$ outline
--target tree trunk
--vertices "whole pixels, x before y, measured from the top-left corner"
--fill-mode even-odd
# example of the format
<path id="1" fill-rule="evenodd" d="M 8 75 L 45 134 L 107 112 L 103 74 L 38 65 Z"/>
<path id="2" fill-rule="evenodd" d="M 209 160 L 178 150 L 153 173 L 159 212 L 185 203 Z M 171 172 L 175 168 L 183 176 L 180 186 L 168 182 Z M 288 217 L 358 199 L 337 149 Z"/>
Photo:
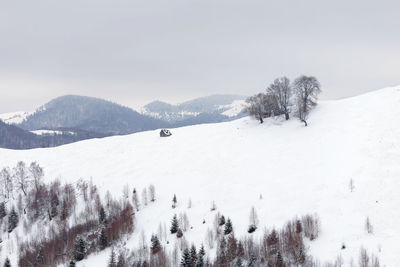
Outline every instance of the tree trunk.
<path id="1" fill-rule="evenodd" d="M 264 122 L 262 117 L 261 115 L 259 119 L 261 124 Z"/>
<path id="2" fill-rule="evenodd" d="M 302 119 L 301 120 L 305 125 L 306 127 L 308 125 L 306 121 L 307 120 Z"/>
<path id="3" fill-rule="evenodd" d="M 288 120 L 289 120 L 289 114 L 287 113 L 285 113 L 285 119 Z"/>

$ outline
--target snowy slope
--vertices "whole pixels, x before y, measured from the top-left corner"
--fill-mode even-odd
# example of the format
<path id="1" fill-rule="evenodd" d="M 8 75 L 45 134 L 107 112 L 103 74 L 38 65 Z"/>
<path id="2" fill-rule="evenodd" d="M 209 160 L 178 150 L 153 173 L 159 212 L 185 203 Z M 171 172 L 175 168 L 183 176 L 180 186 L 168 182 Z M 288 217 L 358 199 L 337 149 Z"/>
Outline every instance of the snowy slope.
<path id="1" fill-rule="evenodd" d="M 29 112 L 19 111 L 21 112 L 16 112 L 6 113 L 0 114 L 0 120 L 1 120 L 6 123 L 11 124 L 19 124 L 25 120 L 29 115 L 33 114 L 33 112 Z"/>
<path id="2" fill-rule="evenodd" d="M 137 214 L 135 231 L 126 246 L 133 247 L 138 245 L 140 232 L 144 231 L 148 240 L 156 232 L 160 222 L 165 222 L 168 228 L 173 214 L 186 211 L 193 229 L 184 234 L 186 239 L 198 245 L 204 241 L 207 227 L 211 227 L 215 213 L 210 211 L 211 202 L 215 200 L 218 210 L 232 219 L 236 235 L 240 237 L 246 234 L 250 208 L 254 205 L 257 210 L 261 227 L 279 227 L 294 216 L 317 212 L 321 220 L 322 232 L 317 240 L 309 243 L 311 254 L 323 261 L 332 261 L 341 253 L 347 267 L 352 257 L 356 263 L 360 246 L 364 246 L 376 254 L 387 267 L 400 266 L 400 256 L 398 249 L 400 242 L 400 196 L 399 192 L 400 184 L 400 87 L 384 89 L 344 100 L 321 102 L 311 115 L 308 128 L 294 119 L 287 122 L 277 119 L 268 120 L 262 125 L 248 117 L 230 122 L 185 127 L 172 130 L 173 136 L 166 138 L 160 138 L 157 131 L 142 132 L 126 136 L 118 136 L 97 140 L 89 140 L 59 147 L 24 151 L 0 150 L 0 167 L 14 165 L 18 160 L 36 161 L 45 168 L 47 180 L 58 177 L 66 181 L 75 181 L 82 177 L 93 180 L 103 194 L 108 190 L 118 195 L 126 183 L 140 191 L 152 183 L 156 188 L 157 200 Z M 78 266 L 106 266 L 109 250 L 82 261 Z M 368 215 L 375 230 L 373 235 L 365 233 L 364 223 Z M 171 209 L 171 202 L 174 192 L 178 199 L 178 209 Z M 355 189 L 351 194 L 349 189 L 349 180 L 354 179 Z M 192 208 L 187 210 L 187 201 L 192 199 Z M 341 250 L 342 241 L 346 244 L 346 250 Z M 176 237 L 168 236 L 170 242 Z M 201 224 L 204 218 L 207 224 Z"/>

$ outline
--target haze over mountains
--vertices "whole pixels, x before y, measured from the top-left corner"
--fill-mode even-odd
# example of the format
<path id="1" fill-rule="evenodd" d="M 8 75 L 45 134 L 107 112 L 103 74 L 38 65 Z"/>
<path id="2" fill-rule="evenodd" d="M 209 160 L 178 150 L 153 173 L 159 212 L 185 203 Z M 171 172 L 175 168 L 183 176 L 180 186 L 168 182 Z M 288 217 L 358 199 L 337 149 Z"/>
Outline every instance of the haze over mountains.
<path id="1" fill-rule="evenodd" d="M 101 99 L 91 97 L 72 95 L 55 98 L 33 112 L 20 112 L 1 114 L 0 119 L 9 124 L 13 124 L 14 127 L 7 127 L 5 123 L 0 124 L 2 141 L 0 146 L 5 148 L 22 149 L 55 146 L 86 139 L 115 135 L 121 135 L 162 128 L 170 128 L 196 124 L 228 121 L 245 116 L 241 111 L 245 96 L 225 95 L 215 95 L 196 99 L 175 105 L 159 101 L 152 102 L 142 108 L 139 112 L 127 107 Z M 52 137 L 37 137 L 38 134 Z"/>

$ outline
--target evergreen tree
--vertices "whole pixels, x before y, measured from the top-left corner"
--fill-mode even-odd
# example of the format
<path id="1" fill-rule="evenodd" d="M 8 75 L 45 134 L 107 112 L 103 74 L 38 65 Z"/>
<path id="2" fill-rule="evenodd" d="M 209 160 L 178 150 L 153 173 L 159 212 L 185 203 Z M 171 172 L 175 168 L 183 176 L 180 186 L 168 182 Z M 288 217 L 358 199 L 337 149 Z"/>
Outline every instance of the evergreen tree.
<path id="1" fill-rule="evenodd" d="M 80 261 L 84 259 L 86 252 L 86 247 L 85 242 L 81 236 L 78 236 L 75 241 L 74 246 L 74 257 L 76 261 Z"/>
<path id="2" fill-rule="evenodd" d="M 108 245 L 108 240 L 106 232 L 104 228 L 101 229 L 100 238 L 100 244 L 102 249 L 106 248 Z"/>
<path id="3" fill-rule="evenodd" d="M 125 267 L 127 266 L 126 261 L 126 259 L 123 253 L 120 253 L 118 257 L 118 261 L 116 267 Z"/>
<path id="4" fill-rule="evenodd" d="M 106 224 L 106 214 L 103 206 L 101 206 L 99 212 L 99 222 L 102 224 Z"/>
<path id="5" fill-rule="evenodd" d="M 219 225 L 221 226 L 225 224 L 225 219 L 224 215 L 222 215 L 219 221 Z"/>
<path id="6" fill-rule="evenodd" d="M 177 203 L 177 199 L 175 194 L 174 194 L 172 202 L 173 202 L 172 207 L 175 208 Z"/>
<path id="7" fill-rule="evenodd" d="M 179 228 L 177 217 L 177 215 L 175 214 L 172 220 L 172 222 L 170 230 L 171 234 L 173 234 L 177 233 L 177 232 Z"/>
<path id="8" fill-rule="evenodd" d="M 2 202 L 0 204 L 0 220 L 4 218 L 7 214 L 6 207 L 5 208 L 5 204 L 6 203 Z"/>
<path id="9" fill-rule="evenodd" d="M 277 256 L 277 258 L 275 266 L 278 267 L 285 267 L 285 266 L 282 255 L 281 255 L 280 251 L 278 251 Z"/>
<path id="10" fill-rule="evenodd" d="M 74 261 L 72 259 L 69 264 L 69 267 L 75 267 L 76 265 Z"/>
<path id="11" fill-rule="evenodd" d="M 53 194 L 51 197 L 51 201 L 50 205 L 51 203 L 50 212 L 50 217 L 53 218 L 57 216 L 58 212 L 57 208 L 59 205 L 59 200 L 56 194 Z"/>
<path id="12" fill-rule="evenodd" d="M 235 267 L 243 267 L 243 264 L 241 258 L 237 258 L 235 265 Z"/>
<path id="13" fill-rule="evenodd" d="M 192 267 L 191 264 L 191 258 L 190 254 L 189 249 L 186 248 L 183 253 L 180 265 L 182 267 Z"/>
<path id="14" fill-rule="evenodd" d="M 158 238 L 157 235 L 152 235 L 151 240 L 151 250 L 152 254 L 156 254 L 161 250 L 161 246 Z"/>
<path id="15" fill-rule="evenodd" d="M 256 265 L 256 257 L 252 254 L 251 253 L 249 261 L 247 266 L 250 267 L 255 267 Z"/>
<path id="16" fill-rule="evenodd" d="M 233 230 L 233 228 L 231 220 L 228 218 L 226 223 L 225 225 L 224 234 L 226 235 L 230 234 Z"/>
<path id="17" fill-rule="evenodd" d="M 197 252 L 196 248 L 194 244 L 193 243 L 190 250 L 191 262 L 191 266 L 196 266 L 197 258 Z"/>
<path id="18" fill-rule="evenodd" d="M 7 257 L 4 264 L 4 267 L 11 267 L 10 261 L 8 257 Z"/>
<path id="19" fill-rule="evenodd" d="M 205 252 L 204 245 L 202 244 L 199 251 L 199 254 L 203 256 L 205 255 Z"/>
<path id="20" fill-rule="evenodd" d="M 116 254 L 115 256 L 114 248 L 112 248 L 110 258 L 108 265 L 108 267 L 116 267 Z"/>
<path id="21" fill-rule="evenodd" d="M 14 207 L 12 207 L 11 211 L 8 218 L 8 231 L 9 233 L 13 231 L 16 227 L 18 224 L 19 219 Z"/>
<path id="22" fill-rule="evenodd" d="M 205 266 L 204 259 L 204 254 L 200 252 L 202 251 L 200 250 L 197 257 L 197 262 L 195 266 L 198 267 L 203 267 Z"/>
<path id="23" fill-rule="evenodd" d="M 67 219 L 68 217 L 68 213 L 67 206 L 65 200 L 63 200 L 62 203 L 61 213 L 60 217 L 61 221 L 63 221 Z"/>

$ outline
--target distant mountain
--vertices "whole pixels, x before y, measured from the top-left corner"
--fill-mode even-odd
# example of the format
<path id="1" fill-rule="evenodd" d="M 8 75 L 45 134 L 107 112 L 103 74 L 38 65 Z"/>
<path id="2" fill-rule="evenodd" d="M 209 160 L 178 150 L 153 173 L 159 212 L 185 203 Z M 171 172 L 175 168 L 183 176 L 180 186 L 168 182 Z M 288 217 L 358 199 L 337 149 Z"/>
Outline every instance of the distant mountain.
<path id="1" fill-rule="evenodd" d="M 0 120 L 0 148 L 17 149 L 27 149 L 48 147 L 52 147 L 75 142 L 82 140 L 94 138 L 99 138 L 107 136 L 102 134 L 85 131 L 78 129 L 63 129 L 61 128 L 54 132 L 48 132 L 34 133 L 20 128 L 14 125 L 7 124 Z"/>
<path id="2" fill-rule="evenodd" d="M 246 115 L 242 112 L 242 106 L 246 97 L 237 95 L 210 95 L 212 96 L 203 97 L 174 105 L 159 101 L 151 102 L 139 110 L 144 115 L 163 120 L 174 126 L 181 126 L 205 123 L 210 123 L 227 121 L 239 118 Z"/>
<path id="3" fill-rule="evenodd" d="M 46 104 L 30 115 L 20 124 L 17 125 L 27 130 L 56 129 L 62 127 L 79 129 L 92 132 L 110 135 L 127 134 L 142 131 L 155 129 L 167 126 L 164 121 L 143 115 L 129 108 L 101 99 L 90 97 L 71 95 L 67 95 L 55 99 Z"/>

